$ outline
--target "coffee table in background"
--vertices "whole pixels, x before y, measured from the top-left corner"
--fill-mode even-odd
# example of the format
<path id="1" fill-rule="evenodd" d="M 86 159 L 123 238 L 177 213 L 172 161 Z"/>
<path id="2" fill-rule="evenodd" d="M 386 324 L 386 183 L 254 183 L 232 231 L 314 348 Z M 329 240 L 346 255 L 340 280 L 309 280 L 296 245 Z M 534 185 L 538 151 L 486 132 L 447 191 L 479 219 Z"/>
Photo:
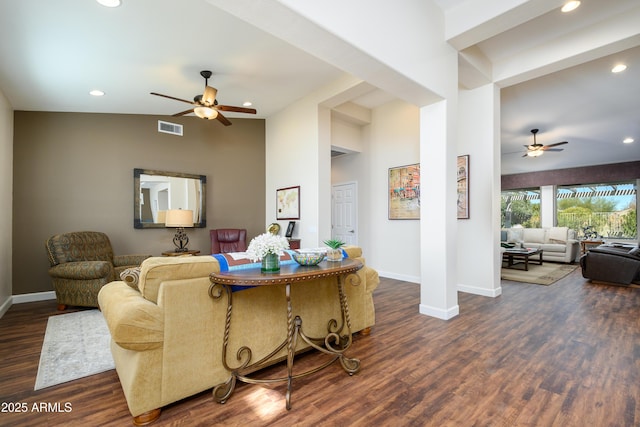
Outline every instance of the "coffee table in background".
<path id="1" fill-rule="evenodd" d="M 507 266 L 504 268 L 516 269 L 516 265 L 524 263 L 524 271 L 528 271 L 528 267 L 530 262 L 534 263 L 538 265 L 542 265 L 543 263 L 542 258 L 543 250 L 539 249 L 507 249 L 503 252 L 502 259 L 503 262 L 507 261 Z M 538 255 L 538 259 L 531 259 L 531 257 L 535 256 Z"/>

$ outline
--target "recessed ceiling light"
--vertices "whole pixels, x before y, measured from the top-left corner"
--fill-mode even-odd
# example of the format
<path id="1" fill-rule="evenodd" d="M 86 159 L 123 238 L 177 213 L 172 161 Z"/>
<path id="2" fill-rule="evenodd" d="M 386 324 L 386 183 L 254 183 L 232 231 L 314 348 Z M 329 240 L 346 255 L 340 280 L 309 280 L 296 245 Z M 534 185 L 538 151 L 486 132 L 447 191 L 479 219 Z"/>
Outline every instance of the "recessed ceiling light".
<path id="1" fill-rule="evenodd" d="M 613 67 L 611 71 L 613 73 L 619 73 L 627 69 L 627 66 L 624 64 L 618 64 Z"/>
<path id="2" fill-rule="evenodd" d="M 89 93 L 90 95 L 95 96 L 103 96 L 105 93 L 103 91 L 99 90 L 91 90 Z"/>
<path id="3" fill-rule="evenodd" d="M 121 1 L 119 0 L 96 0 L 98 3 L 106 7 L 117 7 L 121 5 Z"/>
<path id="4" fill-rule="evenodd" d="M 628 137 L 623 140 L 623 143 L 628 144 L 633 143 L 634 141 L 634 139 L 630 137 Z"/>
<path id="5" fill-rule="evenodd" d="M 561 9 L 561 11 L 565 13 L 570 12 L 574 10 L 580 6 L 581 2 L 576 0 L 574 1 L 570 1 L 564 4 L 564 5 Z"/>
<path id="6" fill-rule="evenodd" d="M 247 107 L 252 106 L 252 102 L 248 101 L 247 101 L 243 103 L 243 106 Z"/>

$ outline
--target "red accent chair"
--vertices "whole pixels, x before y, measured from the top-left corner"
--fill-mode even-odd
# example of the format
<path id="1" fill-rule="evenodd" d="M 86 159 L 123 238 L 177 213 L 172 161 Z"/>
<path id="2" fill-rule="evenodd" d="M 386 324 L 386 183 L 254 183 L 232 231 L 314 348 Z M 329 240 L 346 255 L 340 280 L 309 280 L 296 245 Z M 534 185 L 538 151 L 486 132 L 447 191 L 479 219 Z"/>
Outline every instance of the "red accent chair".
<path id="1" fill-rule="evenodd" d="M 247 243 L 246 241 L 247 229 L 210 229 L 211 247 L 211 254 L 235 252 L 243 252 L 247 250 Z"/>

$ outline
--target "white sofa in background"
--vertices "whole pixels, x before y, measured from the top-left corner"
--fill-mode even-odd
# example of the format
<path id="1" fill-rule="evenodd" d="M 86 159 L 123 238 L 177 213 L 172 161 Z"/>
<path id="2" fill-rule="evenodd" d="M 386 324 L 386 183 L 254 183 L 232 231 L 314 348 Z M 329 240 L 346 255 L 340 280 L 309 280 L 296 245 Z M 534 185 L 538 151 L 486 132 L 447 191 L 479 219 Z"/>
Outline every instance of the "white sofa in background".
<path id="1" fill-rule="evenodd" d="M 522 242 L 524 247 L 530 248 L 543 249 L 543 261 L 551 261 L 569 263 L 577 261 L 579 257 L 579 243 L 575 238 L 575 231 L 566 227 L 521 228 L 513 227 L 514 228 L 502 229 L 501 236 L 501 242 L 516 243 Z"/>

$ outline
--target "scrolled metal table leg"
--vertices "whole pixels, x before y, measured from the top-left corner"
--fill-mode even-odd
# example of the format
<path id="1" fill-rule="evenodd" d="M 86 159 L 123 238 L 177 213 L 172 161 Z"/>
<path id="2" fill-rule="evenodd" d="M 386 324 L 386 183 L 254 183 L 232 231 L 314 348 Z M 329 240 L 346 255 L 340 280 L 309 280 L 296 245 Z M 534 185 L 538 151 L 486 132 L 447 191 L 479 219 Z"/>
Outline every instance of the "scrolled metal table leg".
<path id="1" fill-rule="evenodd" d="M 291 398 L 293 374 L 293 365 L 294 361 L 296 336 L 299 326 L 294 326 L 300 323 L 300 318 L 297 316 L 294 323 L 291 300 L 290 289 L 290 283 L 286 283 L 285 289 L 287 309 L 287 325 L 288 329 L 287 340 L 287 380 L 286 403 L 286 409 L 291 410 Z"/>
<path id="2" fill-rule="evenodd" d="M 236 382 L 236 375 L 232 375 L 226 382 L 218 385 L 213 389 L 213 396 L 215 401 L 219 403 L 224 404 L 233 392 L 235 388 Z"/>

